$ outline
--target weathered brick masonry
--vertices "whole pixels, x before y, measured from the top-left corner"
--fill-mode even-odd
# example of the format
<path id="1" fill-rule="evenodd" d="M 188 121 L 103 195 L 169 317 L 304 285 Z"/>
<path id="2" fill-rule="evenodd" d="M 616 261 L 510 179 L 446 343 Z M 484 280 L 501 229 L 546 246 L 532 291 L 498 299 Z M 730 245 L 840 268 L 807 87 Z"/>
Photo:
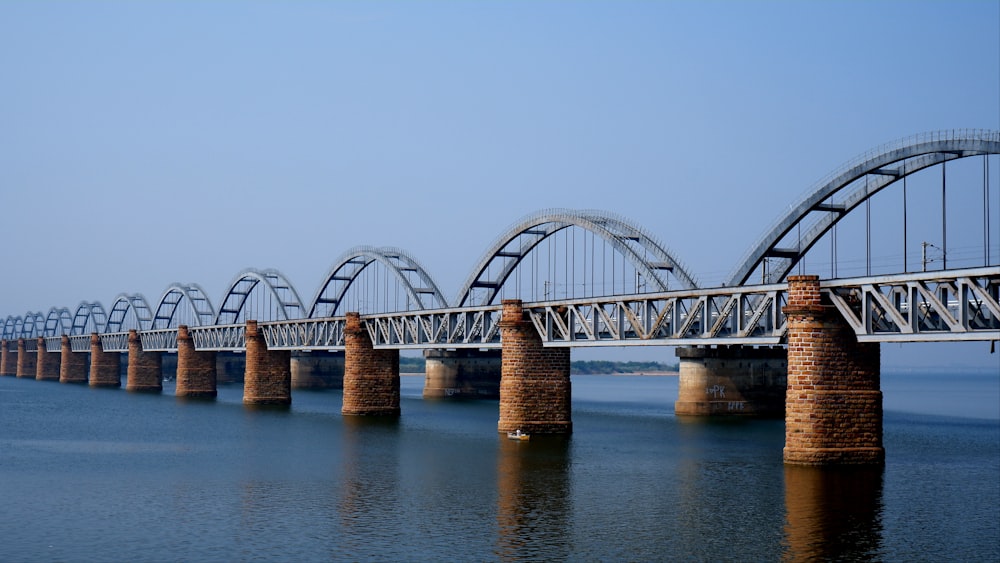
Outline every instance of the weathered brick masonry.
<path id="1" fill-rule="evenodd" d="M 500 400 L 498 428 L 499 432 L 509 432 L 517 429 L 536 434 L 568 434 L 572 432 L 571 409 L 570 348 L 544 348 L 542 342 L 530 320 L 525 319 L 521 300 L 504 300 L 500 325 L 502 345 Z"/>
<path id="2" fill-rule="evenodd" d="M 16 376 L 20 378 L 30 378 L 34 379 L 36 377 L 37 359 L 37 353 L 30 353 L 26 351 L 26 343 L 24 339 L 20 338 L 17 344 L 17 361 Z"/>
<path id="3" fill-rule="evenodd" d="M 399 402 L 400 394 L 399 365 L 399 350 L 375 350 L 367 332 L 361 324 L 359 313 L 347 313 L 345 330 L 345 361 L 343 385 L 343 400 L 342 415 L 379 415 L 398 416 L 400 412 Z"/>
<path id="4" fill-rule="evenodd" d="M 214 351 L 197 351 L 194 346 L 193 339 L 189 332 L 188 326 L 182 325 L 178 326 L 177 349 L 176 396 L 192 398 L 213 398 L 217 396 L 216 373 L 216 355 Z"/>
<path id="5" fill-rule="evenodd" d="M 291 353 L 286 350 L 268 350 L 263 334 L 259 331 L 257 321 L 248 319 L 245 333 L 246 351 L 246 364 L 244 380 L 244 404 L 253 405 L 289 405 L 291 401 L 291 373 L 290 369 Z"/>
<path id="6" fill-rule="evenodd" d="M 147 352 L 143 351 L 140 339 L 135 329 L 130 329 L 128 340 L 128 358 L 126 390 L 137 392 L 162 392 L 162 352 Z"/>
<path id="7" fill-rule="evenodd" d="M 88 378 L 90 361 L 88 353 L 84 352 L 73 353 L 68 335 L 63 335 L 61 339 L 61 353 L 60 372 L 59 379 L 60 383 L 86 383 Z"/>
<path id="8" fill-rule="evenodd" d="M 17 354 L 16 350 L 10 350 L 12 343 L 7 340 L 2 340 L 0 343 L 0 376 L 16 376 Z"/>
<path id="9" fill-rule="evenodd" d="M 92 332 L 90 340 L 91 354 L 89 385 L 93 387 L 121 387 L 121 352 L 105 352 L 98 334 Z"/>
<path id="10" fill-rule="evenodd" d="M 37 343 L 36 380 L 41 380 L 58 381 L 60 377 L 61 353 L 48 353 L 45 337 L 38 337 Z"/>
<path id="11" fill-rule="evenodd" d="M 835 464 L 884 464 L 884 451 L 882 437 L 882 394 L 880 390 L 880 352 L 878 343 L 858 343 L 855 334 L 832 306 L 822 303 L 817 276 L 789 276 L 789 302 L 784 308 L 788 323 L 788 382 L 786 394 L 786 430 L 784 461 L 790 464 L 816 465 Z"/>

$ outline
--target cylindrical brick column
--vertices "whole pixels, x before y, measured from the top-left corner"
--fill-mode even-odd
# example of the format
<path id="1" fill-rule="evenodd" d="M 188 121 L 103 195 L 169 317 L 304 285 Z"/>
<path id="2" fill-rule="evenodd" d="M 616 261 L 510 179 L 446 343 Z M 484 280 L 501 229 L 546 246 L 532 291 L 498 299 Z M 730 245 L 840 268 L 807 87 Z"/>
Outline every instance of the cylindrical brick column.
<path id="1" fill-rule="evenodd" d="M 161 360 L 162 352 L 147 352 L 143 351 L 140 337 L 135 329 L 130 329 L 128 339 L 129 349 L 128 354 L 127 377 L 126 390 L 136 392 L 162 392 L 162 365 Z"/>
<path id="2" fill-rule="evenodd" d="M 0 376 L 16 376 L 17 360 L 17 351 L 10 351 L 11 342 L 7 340 L 2 340 L 0 343 Z"/>
<path id="3" fill-rule="evenodd" d="M 26 343 L 24 338 L 19 338 L 17 345 L 17 361 L 16 376 L 20 378 L 27 378 L 36 379 L 37 353 L 28 353 L 26 350 Z"/>
<path id="4" fill-rule="evenodd" d="M 530 320 L 525 319 L 521 300 L 504 300 L 500 325 L 502 346 L 500 399 L 499 432 L 509 432 L 519 429 L 530 434 L 568 434 L 572 432 L 571 409 L 570 348 L 546 348 Z"/>
<path id="5" fill-rule="evenodd" d="M 878 343 L 859 343 L 854 333 L 832 305 L 822 304 L 818 276 L 803 276 L 789 276 L 788 304 L 784 308 L 788 325 L 788 381 L 786 395 L 786 432 L 784 454 L 784 463 L 806 465 L 853 464 L 884 465 L 882 394 L 880 390 L 880 352 Z"/>
<path id="6" fill-rule="evenodd" d="M 342 415 L 371 415 L 400 416 L 399 350 L 375 350 L 367 332 L 361 324 L 359 313 L 349 312 L 347 316 L 345 330 L 345 361 L 343 385 L 343 400 Z"/>
<path id="7" fill-rule="evenodd" d="M 121 352 L 104 352 L 100 338 L 97 333 L 92 333 L 90 339 L 91 357 L 89 383 L 90 387 L 121 387 Z"/>
<path id="8" fill-rule="evenodd" d="M 194 346 L 193 339 L 186 325 L 180 325 L 178 329 L 177 345 L 178 349 L 177 357 L 176 396 L 192 398 L 213 398 L 217 396 L 216 373 L 216 355 L 214 351 L 197 351 Z"/>
<path id="9" fill-rule="evenodd" d="M 61 357 L 60 374 L 59 379 L 60 383 L 86 383 L 88 377 L 90 364 L 87 352 L 73 352 L 68 335 L 63 335 L 61 339 Z"/>
<path id="10" fill-rule="evenodd" d="M 244 394 L 243 401 L 245 405 L 291 405 L 291 352 L 287 350 L 268 350 L 263 334 L 259 331 L 257 321 L 248 319 L 245 334 L 246 356 L 246 365 L 244 379 Z"/>
<path id="11" fill-rule="evenodd" d="M 37 340 L 36 380 L 41 380 L 58 381 L 60 377 L 61 353 L 49 353 L 47 350 L 46 338 L 40 336 Z"/>

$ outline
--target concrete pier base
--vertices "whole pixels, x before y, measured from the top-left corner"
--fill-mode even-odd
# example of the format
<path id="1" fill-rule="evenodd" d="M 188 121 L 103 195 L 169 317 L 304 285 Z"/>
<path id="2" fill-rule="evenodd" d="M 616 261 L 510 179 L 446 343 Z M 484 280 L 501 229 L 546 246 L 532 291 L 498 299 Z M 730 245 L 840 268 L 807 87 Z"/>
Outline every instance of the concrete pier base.
<path id="1" fill-rule="evenodd" d="M 425 382 L 422 394 L 423 398 L 486 399 L 498 399 L 500 395 L 500 386 L 502 366 L 501 352 L 496 350 L 425 350 Z"/>
<path id="2" fill-rule="evenodd" d="M 787 375 L 787 351 L 783 348 L 730 346 L 721 348 L 693 347 L 677 348 L 675 353 L 679 359 L 678 399 L 675 403 L 675 414 L 689 416 L 745 416 L 769 418 L 779 418 L 784 416 Z"/>
<path id="3" fill-rule="evenodd" d="M 293 389 L 343 389 L 345 358 L 345 352 L 317 351 L 292 353 L 290 361 L 291 365 L 291 385 Z"/>
<path id="4" fill-rule="evenodd" d="M 129 331 L 129 346 L 127 372 L 126 391 L 158 393 L 162 391 L 162 352 L 147 352 L 143 351 L 140 339 L 135 329 Z"/>
<path id="5" fill-rule="evenodd" d="M 94 387 L 121 387 L 121 352 L 105 352 L 98 334 L 92 332 L 90 340 L 91 351 L 90 356 L 90 363 L 89 386 Z"/>
<path id="6" fill-rule="evenodd" d="M 570 348 L 544 348 L 536 330 L 530 320 L 525 319 L 521 300 L 504 300 L 500 325 L 502 344 L 502 375 L 500 387 L 500 413 L 497 431 L 504 433 L 519 429 L 531 434 L 572 434 L 571 407 Z"/>
<path id="7" fill-rule="evenodd" d="M 822 301 L 818 276 L 789 276 L 788 304 L 784 308 L 788 324 L 788 382 L 786 396 L 786 430 L 784 454 L 784 463 L 804 465 L 884 465 L 882 394 L 880 390 L 880 351 L 878 343 L 859 343 L 854 333 L 833 306 Z"/>
<path id="8" fill-rule="evenodd" d="M 243 404 L 248 405 L 291 405 L 291 393 L 290 350 L 268 350 L 263 334 L 258 329 L 257 321 L 252 320 L 247 321 L 245 340 L 246 344 L 246 370 L 244 378 L 244 389 Z"/>
<path id="9" fill-rule="evenodd" d="M 60 379 L 61 353 L 48 353 L 46 339 L 43 337 L 39 337 L 37 343 L 36 380 L 58 381 Z"/>
<path id="10" fill-rule="evenodd" d="M 399 365 L 399 350 L 375 350 L 367 332 L 361 324 L 359 313 L 348 313 L 345 328 L 345 357 L 343 401 L 342 414 L 353 415 L 400 416 L 399 400 L 400 394 Z"/>
<path id="11" fill-rule="evenodd" d="M 63 335 L 61 341 L 61 351 L 60 372 L 59 379 L 60 383 L 87 383 L 89 372 L 90 361 L 89 354 L 85 352 L 73 352 L 71 346 L 69 336 Z"/>
<path id="12" fill-rule="evenodd" d="M 17 361 L 16 376 L 20 378 L 28 378 L 35 379 L 37 374 L 37 353 L 33 352 L 27 352 L 25 339 L 19 338 L 17 345 Z"/>
<path id="13" fill-rule="evenodd" d="M 184 398 L 215 398 L 217 394 L 216 373 L 216 354 L 212 351 L 197 351 L 194 346 L 193 340 L 186 325 L 180 325 L 178 329 L 177 347 L 178 345 L 176 380 L 176 396 Z"/>

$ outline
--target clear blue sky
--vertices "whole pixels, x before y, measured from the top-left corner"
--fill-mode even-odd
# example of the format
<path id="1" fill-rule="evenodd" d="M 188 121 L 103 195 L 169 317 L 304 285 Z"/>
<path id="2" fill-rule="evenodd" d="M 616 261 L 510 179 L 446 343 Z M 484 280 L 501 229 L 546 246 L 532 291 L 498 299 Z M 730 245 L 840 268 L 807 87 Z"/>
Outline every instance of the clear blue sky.
<path id="1" fill-rule="evenodd" d="M 198 282 L 218 301 L 232 277 L 245 267 L 279 268 L 305 296 L 312 296 L 336 257 L 357 244 L 401 246 L 422 262 L 450 297 L 492 240 L 519 217 L 545 207 L 597 208 L 627 215 L 666 242 L 707 285 L 720 282 L 781 209 L 841 163 L 881 143 L 928 130 L 1000 127 L 1000 2 L 86 2 L 0 2 L 0 223 L 5 234 L 0 291 L 1 316 L 94 300 L 110 303 L 121 292 L 142 292 L 153 303 L 173 281 Z M 972 362 L 995 362 L 977 345 Z"/>

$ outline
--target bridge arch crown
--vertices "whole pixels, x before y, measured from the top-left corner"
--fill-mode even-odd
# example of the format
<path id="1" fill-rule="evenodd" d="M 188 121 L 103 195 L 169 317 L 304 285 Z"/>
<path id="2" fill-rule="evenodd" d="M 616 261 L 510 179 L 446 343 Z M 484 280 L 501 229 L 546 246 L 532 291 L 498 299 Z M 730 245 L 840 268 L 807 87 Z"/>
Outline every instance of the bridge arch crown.
<path id="1" fill-rule="evenodd" d="M 96 301 L 92 302 L 84 302 L 79 304 L 73 316 L 71 335 L 86 335 L 92 333 L 101 333 L 105 332 L 108 316 L 102 304 Z"/>
<path id="2" fill-rule="evenodd" d="M 922 134 L 905 138 L 874 148 L 839 167 L 814 185 L 771 224 L 735 267 L 724 285 L 733 286 L 757 282 L 773 283 L 782 281 L 798 267 L 808 251 L 826 236 L 832 239 L 836 236 L 835 227 L 855 210 L 868 208 L 873 197 L 893 185 L 905 185 L 905 179 L 931 167 L 970 157 L 1000 155 L 1000 130 L 950 130 Z M 905 247 L 902 270 L 909 270 Z M 835 272 L 835 257 L 830 259 Z M 836 248 L 835 238 L 830 244 Z M 906 212 L 904 195 L 904 217 Z"/>
<path id="3" fill-rule="evenodd" d="M 175 328 L 180 324 L 192 326 L 205 326 L 210 325 L 216 320 L 217 314 L 215 308 L 200 285 L 195 283 L 173 283 L 165 290 L 158 303 L 151 322 L 151 329 Z M 187 303 L 186 309 L 181 307 L 182 303 Z"/>
<path id="4" fill-rule="evenodd" d="M 71 334 L 73 321 L 73 317 L 68 308 L 64 307 L 59 308 L 52 307 L 46 317 L 44 336 L 49 337 L 53 337 Z"/>
<path id="5" fill-rule="evenodd" d="M 365 313 L 375 313 L 444 308 L 449 306 L 437 284 L 418 261 L 404 250 L 394 247 L 357 246 L 343 253 L 334 263 L 316 292 L 309 311 L 309 318 L 328 317 L 347 314 L 346 307 Z M 383 267 L 388 275 L 378 277 L 377 265 Z M 390 278 L 394 281 L 392 296 L 389 290 Z M 403 305 L 399 304 L 402 293 Z M 363 290 L 370 287 L 370 291 Z"/>
<path id="6" fill-rule="evenodd" d="M 454 306 L 469 306 L 495 303 L 505 284 L 512 278 L 518 278 L 518 271 L 531 253 L 542 247 L 544 241 L 554 242 L 556 236 L 576 228 L 584 231 L 580 241 L 566 234 L 562 243 L 566 248 L 573 247 L 573 253 L 582 244 L 584 256 L 595 253 L 596 244 L 600 240 L 603 256 L 605 244 L 622 257 L 622 267 L 627 261 L 635 272 L 635 292 L 656 292 L 669 290 L 671 278 L 679 288 L 696 288 L 698 284 L 695 279 L 667 248 L 640 226 L 618 215 L 597 210 L 546 209 L 524 217 L 498 236 L 478 262 L 461 288 L 454 302 Z M 586 292 L 586 277 L 589 272 L 585 257 L 581 259 L 582 267 L 575 262 L 565 268 L 564 278 L 572 278 L 574 281 L 563 280 L 564 291 L 568 297 L 571 292 L 565 288 L 575 284 L 575 274 L 579 271 L 584 279 L 581 291 Z M 601 291 L 608 295 L 617 293 L 613 283 L 610 290 L 603 286 Z M 596 295 L 596 282 L 591 284 L 592 296 Z M 589 269 L 596 269 L 596 260 L 592 260 Z M 592 246 L 588 247 L 587 236 L 591 236 Z M 543 295 L 556 295 L 547 291 L 543 291 Z"/>
<path id="7" fill-rule="evenodd" d="M 286 320 L 302 318 L 305 310 L 297 291 L 282 273 L 275 269 L 258 270 L 250 268 L 241 272 L 234 277 L 221 302 L 213 324 L 220 325 L 234 324 L 251 320 L 265 321 L 276 320 Z M 251 295 L 258 289 L 263 289 L 263 295 L 249 303 Z"/>
<path id="8" fill-rule="evenodd" d="M 115 333 L 134 328 L 141 331 L 148 330 L 152 323 L 152 313 L 147 301 L 142 294 L 137 293 L 133 294 L 121 294 L 116 297 L 107 316 L 104 331 L 110 333 Z"/>

